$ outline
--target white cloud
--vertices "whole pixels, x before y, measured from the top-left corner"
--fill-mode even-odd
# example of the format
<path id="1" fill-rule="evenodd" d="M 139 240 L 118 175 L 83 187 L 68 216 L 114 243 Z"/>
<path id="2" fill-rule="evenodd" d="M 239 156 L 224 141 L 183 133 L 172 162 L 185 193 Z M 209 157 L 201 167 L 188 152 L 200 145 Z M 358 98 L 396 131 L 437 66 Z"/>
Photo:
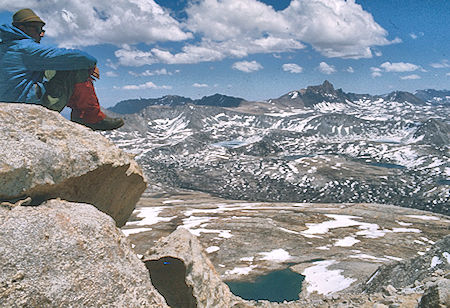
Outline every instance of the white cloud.
<path id="1" fill-rule="evenodd" d="M 117 70 L 118 66 L 119 66 L 118 63 L 113 62 L 111 59 L 107 59 L 106 62 L 106 66 L 107 66 L 115 70 Z"/>
<path id="2" fill-rule="evenodd" d="M 434 68 L 450 68 L 450 64 L 448 60 L 445 59 L 440 62 L 438 63 L 431 63 L 430 66 L 432 66 Z"/>
<path id="3" fill-rule="evenodd" d="M 304 69 L 300 66 L 296 64 L 292 63 L 287 63 L 282 65 L 283 70 L 292 73 L 301 73 L 303 70 Z"/>
<path id="4" fill-rule="evenodd" d="M 345 70 L 350 73 L 354 73 L 354 71 L 353 67 L 350 66 Z"/>
<path id="5" fill-rule="evenodd" d="M 372 67 L 370 68 L 372 72 L 372 74 L 371 72 L 372 77 L 378 77 L 382 76 L 382 72 L 392 72 L 397 73 L 406 72 L 410 72 L 420 70 L 418 71 L 426 72 L 422 67 L 411 63 L 399 62 L 393 63 L 389 62 L 385 62 L 380 65 L 380 67 Z M 401 77 L 400 78 L 404 80 L 413 79 L 417 79 L 422 78 L 416 74 Z"/>
<path id="6" fill-rule="evenodd" d="M 47 34 L 62 46 L 83 46 L 110 43 L 121 47 L 115 54 L 119 60 L 118 64 L 128 66 L 137 66 L 155 63 L 179 64 L 217 61 L 227 58 L 242 58 L 255 53 L 279 53 L 299 50 L 305 48 L 305 42 L 326 57 L 357 58 L 369 58 L 373 56 L 372 48 L 399 42 L 399 38 L 389 42 L 387 31 L 375 22 L 374 17 L 353 0 L 293 0 L 285 10 L 276 11 L 269 5 L 257 0 L 207 0 L 189 1 L 186 11 L 187 18 L 180 22 L 170 15 L 169 10 L 162 7 L 153 0 L 115 0 L 111 2 L 100 0 L 18 0 L 3 6 L 12 11 L 24 7 L 33 7 L 48 23 L 46 28 Z M 139 43 L 151 44 L 166 41 L 184 41 L 196 37 L 181 48 L 168 50 L 158 47 L 151 47 L 147 50 L 139 50 L 134 46 Z"/>
<path id="7" fill-rule="evenodd" d="M 105 74 L 105 76 L 110 77 L 117 77 L 119 76 L 116 72 L 112 71 L 107 71 Z"/>
<path id="8" fill-rule="evenodd" d="M 363 10 L 361 6 L 353 1 L 337 0 L 292 0 L 289 7 L 282 11 L 276 11 L 270 6 L 256 0 L 237 1 L 233 0 L 206 0 L 193 2 L 187 10 L 188 17 L 186 23 L 188 29 L 193 32 L 202 36 L 199 46 L 221 51 L 223 57 L 242 57 L 255 53 L 268 53 L 290 51 L 304 48 L 303 42 L 310 44 L 321 53 L 327 57 L 364 58 L 372 57 L 371 47 L 384 45 L 399 42 L 399 39 L 392 41 L 386 39 L 388 33 L 375 22 L 371 14 Z"/>
<path id="9" fill-rule="evenodd" d="M 154 57 L 153 53 L 149 52 L 142 51 L 128 45 L 124 45 L 121 49 L 115 51 L 115 55 L 118 59 L 120 65 L 127 66 L 139 66 L 153 64 L 159 61 Z"/>
<path id="10" fill-rule="evenodd" d="M 419 68 L 421 67 L 414 64 L 401 62 L 395 63 L 387 62 L 385 62 L 379 66 L 383 69 L 385 70 L 383 71 L 390 72 L 408 72 L 417 70 L 421 69 Z"/>
<path id="11" fill-rule="evenodd" d="M 152 89 L 173 89 L 171 88 L 173 87 L 164 85 L 162 86 L 158 86 L 156 85 L 152 82 L 146 82 L 146 83 L 138 85 L 126 85 L 122 87 L 122 89 L 127 90 L 135 90 Z"/>
<path id="12" fill-rule="evenodd" d="M 203 88 L 210 87 L 206 84 L 194 83 L 192 86 L 198 88 Z"/>
<path id="13" fill-rule="evenodd" d="M 420 76 L 416 74 L 411 74 L 413 75 L 409 75 L 400 77 L 400 79 L 405 80 L 412 80 L 421 79 L 421 77 Z"/>
<path id="14" fill-rule="evenodd" d="M 235 62 L 232 66 L 233 69 L 242 71 L 248 73 L 254 72 L 262 69 L 263 67 L 261 64 L 255 61 L 250 61 L 252 62 L 246 61 L 243 61 L 239 62 Z"/>
<path id="15" fill-rule="evenodd" d="M 243 38 L 261 39 L 265 37 L 264 34 L 277 38 L 281 38 L 280 34 L 286 31 L 289 27 L 289 22 L 282 14 L 278 13 L 270 6 L 256 0 L 237 1 L 235 0 L 207 0 L 194 2 L 187 10 L 188 17 L 187 26 L 191 31 L 202 34 L 205 38 L 217 41 L 225 41 Z"/>
<path id="16" fill-rule="evenodd" d="M 325 62 L 321 62 L 318 67 L 319 71 L 323 73 L 328 75 L 336 72 L 336 70 L 334 66 L 332 65 L 330 65 Z"/>
<path id="17" fill-rule="evenodd" d="M 372 72 L 371 75 L 374 79 L 376 77 L 380 77 L 382 76 L 381 71 L 381 69 L 376 67 L 372 67 L 370 68 Z"/>
<path id="18" fill-rule="evenodd" d="M 447 75 L 445 76 L 450 76 L 450 72 L 445 74 Z"/>
<path id="19" fill-rule="evenodd" d="M 411 33 L 409 34 L 411 38 L 415 40 L 419 38 L 420 37 L 424 36 L 424 33 L 422 32 L 418 32 L 420 33 L 415 34 L 417 33 Z"/>
<path id="20" fill-rule="evenodd" d="M 166 68 L 162 68 L 162 69 L 152 71 L 150 70 L 145 70 L 144 72 L 138 73 L 137 73 L 133 71 L 129 71 L 129 74 L 133 76 L 138 77 L 142 76 L 145 77 L 159 75 L 173 75 L 173 73 L 168 71 L 167 70 Z"/>
<path id="21" fill-rule="evenodd" d="M 305 48 L 302 44 L 292 39 L 282 40 L 268 37 L 266 38 L 253 40 L 249 38 L 242 38 L 238 40 L 232 40 L 219 42 L 208 40 L 202 40 L 199 45 L 186 45 L 182 48 L 181 52 L 175 53 L 158 48 L 154 48 L 149 51 L 140 51 L 136 49 L 132 49 L 128 46 L 116 51 L 116 55 L 119 59 L 119 62 L 124 65 L 137 65 L 134 63 L 140 63 L 143 65 L 150 63 L 160 62 L 170 64 L 189 64 L 202 62 L 219 61 L 227 57 L 234 58 L 241 58 L 251 54 L 257 53 L 280 52 L 284 51 Z"/>
<path id="22" fill-rule="evenodd" d="M 187 45 L 182 48 L 182 52 L 174 54 L 168 51 L 156 48 L 153 48 L 151 51 L 154 57 L 155 57 L 161 62 L 171 64 L 189 64 L 201 62 L 217 61 L 225 58 L 223 51 L 218 48 L 212 48 L 208 46 L 203 46 Z"/>
<path id="23" fill-rule="evenodd" d="M 381 51 L 374 51 L 375 56 L 380 57 L 383 55 Z"/>
<path id="24" fill-rule="evenodd" d="M 298 33 L 294 36 L 302 41 L 310 44 L 317 50 L 327 57 L 358 58 L 368 58 L 372 57 L 371 47 L 386 45 L 399 42 L 399 39 L 392 41 L 387 40 L 388 32 L 375 22 L 371 14 L 363 10 L 361 6 L 354 1 L 336 0 L 293 0 L 288 8 L 282 12 L 285 18 L 290 21 L 290 26 L 289 30 L 291 34 Z"/>
<path id="25" fill-rule="evenodd" d="M 46 35 L 55 39 L 58 44 L 65 47 L 94 45 L 105 43 L 110 43 L 115 45 L 128 44 L 134 44 L 142 42 L 175 41 L 185 40 L 191 38 L 192 34 L 183 30 L 180 22 L 170 16 L 169 12 L 161 7 L 153 0 L 116 0 L 112 1 L 94 0 L 87 1 L 83 0 L 61 0 L 57 1 L 49 0 L 21 0 L 13 1 L 1 6 L 3 9 L 14 11 L 26 7 L 31 7 L 46 23 Z"/>

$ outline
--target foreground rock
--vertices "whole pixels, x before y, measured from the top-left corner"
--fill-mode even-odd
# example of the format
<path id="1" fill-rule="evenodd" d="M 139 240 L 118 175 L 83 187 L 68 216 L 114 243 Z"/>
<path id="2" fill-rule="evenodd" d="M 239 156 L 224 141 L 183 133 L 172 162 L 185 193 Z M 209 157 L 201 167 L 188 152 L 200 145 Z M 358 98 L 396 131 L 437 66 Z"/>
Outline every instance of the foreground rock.
<path id="1" fill-rule="evenodd" d="M 113 220 L 90 205 L 65 202 L 60 200 L 50 200 L 37 207 L 26 207 L 18 206 L 12 209 L 0 206 L 0 307 L 159 307 L 167 307 L 164 300 L 153 287 L 144 265 L 131 249 L 129 242 L 115 226 Z"/>
<path id="2" fill-rule="evenodd" d="M 405 287 L 420 289 L 426 294 L 421 298 L 419 307 L 450 307 L 450 276 L 450 235 L 448 235 L 430 248 L 424 255 L 415 257 L 410 259 L 381 266 L 372 276 L 366 284 L 362 288 L 363 292 L 368 293 L 379 292 L 385 290 L 387 285 L 391 286 L 394 290 L 397 288 L 407 288 Z M 443 277 L 445 274 L 447 278 Z"/>
<path id="3" fill-rule="evenodd" d="M 36 105 L 0 103 L 0 191 L 0 201 L 13 201 L 28 197 L 32 197 L 32 204 L 38 204 L 43 201 L 55 198 L 61 198 L 67 200 L 92 204 L 115 219 L 117 226 L 124 225 L 134 208 L 146 185 L 142 172 L 134 160 L 127 154 L 123 152 L 101 135 L 83 126 L 68 121 L 57 113 Z"/>
<path id="4" fill-rule="evenodd" d="M 180 228 L 165 238 L 160 239 L 146 254 L 145 259 L 146 264 L 150 271 L 153 282 L 160 280 L 166 280 L 172 277 L 172 281 L 168 282 L 167 288 L 161 282 L 159 287 L 155 284 L 159 292 L 165 296 L 168 304 L 174 307 L 232 307 L 239 302 L 241 302 L 241 299 L 233 295 L 217 274 L 211 262 L 206 256 L 200 243 L 187 229 Z M 164 277 L 158 277 L 158 272 Z M 180 290 L 186 290 L 181 293 Z M 183 292 L 183 296 L 179 295 Z"/>
<path id="5" fill-rule="evenodd" d="M 433 275 L 431 274 L 437 271 L 450 272 L 450 234 L 434 244 L 426 253 L 421 256 L 417 256 L 404 261 L 397 262 L 381 266 L 372 276 L 364 286 L 363 291 L 370 293 L 381 291 L 384 287 L 382 286 L 391 285 L 396 288 L 400 288 L 412 285 L 417 281 L 421 281 Z"/>

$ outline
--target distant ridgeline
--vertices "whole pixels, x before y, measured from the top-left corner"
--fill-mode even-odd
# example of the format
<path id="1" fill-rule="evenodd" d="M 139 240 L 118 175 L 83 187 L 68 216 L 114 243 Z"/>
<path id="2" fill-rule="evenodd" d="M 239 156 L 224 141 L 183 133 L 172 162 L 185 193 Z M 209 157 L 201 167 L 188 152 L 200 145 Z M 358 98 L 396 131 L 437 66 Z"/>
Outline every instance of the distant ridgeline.
<path id="1" fill-rule="evenodd" d="M 122 101 L 118 103 L 114 107 L 108 108 L 108 109 L 116 113 L 123 114 L 129 114 L 136 113 L 145 108 L 149 106 L 169 106 L 173 107 L 188 104 L 212 106 L 223 107 L 238 107 L 244 99 L 219 94 L 215 94 L 211 96 L 205 96 L 200 99 L 194 100 L 185 97 L 173 95 L 168 95 L 160 98 L 152 99 L 131 99 Z"/>
<path id="2" fill-rule="evenodd" d="M 367 100 L 374 101 L 378 99 L 382 99 L 386 101 L 407 102 L 414 104 L 424 104 L 428 103 L 440 105 L 450 105 L 450 91 L 429 89 L 425 90 L 418 90 L 413 93 L 402 91 L 396 91 L 383 95 L 378 95 L 347 93 L 340 89 L 335 90 L 332 84 L 326 80 L 322 85 L 312 86 L 296 91 L 292 91 L 276 99 L 269 100 L 270 103 L 282 105 L 288 104 L 290 105 L 294 104 L 301 107 L 311 107 L 319 103 L 325 102 L 336 103 L 346 103 L 357 100 Z M 219 94 L 215 94 L 210 96 L 204 96 L 203 98 L 194 100 L 186 97 L 173 95 L 167 95 L 160 98 L 134 99 L 124 100 L 109 108 L 110 111 L 121 114 L 131 114 L 136 113 L 149 106 L 167 106 L 174 107 L 188 104 L 208 106 L 225 107 L 237 107 L 246 101 L 245 99 Z"/>

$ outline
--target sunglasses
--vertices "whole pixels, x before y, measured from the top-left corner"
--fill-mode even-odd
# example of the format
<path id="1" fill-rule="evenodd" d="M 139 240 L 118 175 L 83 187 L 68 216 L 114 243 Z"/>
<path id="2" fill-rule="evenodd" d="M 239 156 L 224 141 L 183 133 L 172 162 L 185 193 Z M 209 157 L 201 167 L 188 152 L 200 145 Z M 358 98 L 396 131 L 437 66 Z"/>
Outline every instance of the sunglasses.
<path id="1" fill-rule="evenodd" d="M 27 28 L 33 28 L 37 33 L 41 34 L 45 33 L 45 29 L 44 31 L 43 26 L 30 25 L 26 25 Z"/>

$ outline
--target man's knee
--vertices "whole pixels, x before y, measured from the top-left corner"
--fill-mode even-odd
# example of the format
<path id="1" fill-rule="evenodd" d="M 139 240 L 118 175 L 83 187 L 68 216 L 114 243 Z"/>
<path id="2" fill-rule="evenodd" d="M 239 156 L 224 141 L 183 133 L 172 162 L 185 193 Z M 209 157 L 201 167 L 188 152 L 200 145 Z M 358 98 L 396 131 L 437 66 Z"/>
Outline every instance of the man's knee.
<path id="1" fill-rule="evenodd" d="M 90 72 L 87 68 L 83 70 L 61 71 L 45 71 L 45 76 L 47 80 L 46 82 L 47 86 L 53 87 L 56 86 L 60 86 L 64 84 L 69 84 L 73 85 L 79 83 L 87 81 L 90 77 Z"/>
<path id="2" fill-rule="evenodd" d="M 41 99 L 41 103 L 48 108 L 56 111 L 60 111 L 68 104 L 69 100 L 72 95 L 75 85 L 81 83 L 85 82 L 90 79 L 90 75 L 89 70 L 84 70 L 60 71 L 46 71 L 45 76 L 47 80 L 44 83 L 45 92 Z"/>

